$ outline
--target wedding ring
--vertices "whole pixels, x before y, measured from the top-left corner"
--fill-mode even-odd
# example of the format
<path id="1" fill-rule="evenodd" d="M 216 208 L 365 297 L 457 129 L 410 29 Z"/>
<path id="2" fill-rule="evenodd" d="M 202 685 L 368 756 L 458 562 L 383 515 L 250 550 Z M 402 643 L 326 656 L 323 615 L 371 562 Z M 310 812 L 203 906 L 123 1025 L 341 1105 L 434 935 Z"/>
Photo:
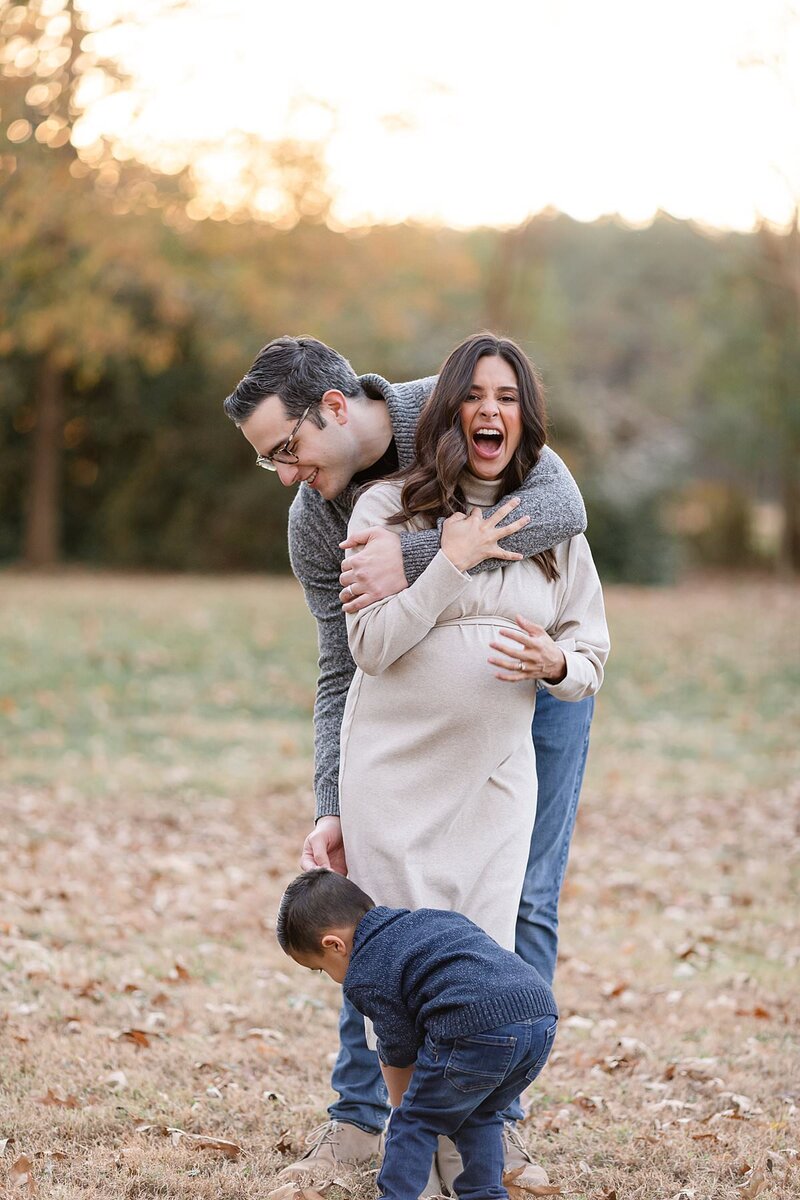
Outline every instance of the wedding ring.
<path id="1" fill-rule="evenodd" d="M 525 663 L 521 660 L 519 660 L 517 666 L 517 671 L 523 673 L 527 671 L 527 667 Z"/>

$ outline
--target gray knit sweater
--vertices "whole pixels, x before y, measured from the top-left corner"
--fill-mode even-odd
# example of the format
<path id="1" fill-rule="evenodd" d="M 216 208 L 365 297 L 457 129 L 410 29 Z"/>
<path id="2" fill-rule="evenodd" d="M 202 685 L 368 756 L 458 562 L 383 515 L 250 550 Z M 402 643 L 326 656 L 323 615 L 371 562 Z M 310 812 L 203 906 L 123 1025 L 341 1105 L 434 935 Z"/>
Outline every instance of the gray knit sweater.
<path id="1" fill-rule="evenodd" d="M 346 620 L 339 599 L 342 552 L 338 545 L 346 538 L 348 521 L 359 490 L 352 483 L 332 501 L 324 501 L 317 492 L 301 483 L 289 512 L 289 550 L 292 569 L 303 587 L 307 603 L 318 624 L 319 674 L 314 711 L 316 817 L 339 812 L 338 782 L 341 726 L 347 692 L 355 669 L 348 645 Z M 585 531 L 586 513 L 577 485 L 559 457 L 546 446 L 517 494 L 521 504 L 512 516 L 515 520 L 525 512 L 532 518 L 526 528 L 506 539 L 504 546 L 529 558 Z M 400 468 L 413 462 L 415 430 L 421 408 L 433 389 L 436 377 L 393 385 L 374 373 L 359 378 L 365 394 L 388 404 Z M 431 562 L 439 550 L 440 536 L 438 529 L 400 533 L 405 573 L 410 585 Z M 476 572 L 501 566 L 500 560 L 486 560 L 472 570 Z"/>

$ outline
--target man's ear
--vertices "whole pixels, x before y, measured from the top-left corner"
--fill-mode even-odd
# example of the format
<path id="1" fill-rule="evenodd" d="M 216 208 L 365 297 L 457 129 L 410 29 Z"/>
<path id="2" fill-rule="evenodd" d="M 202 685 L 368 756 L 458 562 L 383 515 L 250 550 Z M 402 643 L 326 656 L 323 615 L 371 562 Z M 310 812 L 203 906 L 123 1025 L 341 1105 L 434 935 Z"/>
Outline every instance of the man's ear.
<path id="1" fill-rule="evenodd" d="M 330 389 L 324 393 L 321 399 L 321 405 L 326 411 L 326 415 L 330 416 L 336 423 L 343 425 L 347 423 L 348 417 L 348 401 L 342 392 L 335 389 Z"/>
<path id="2" fill-rule="evenodd" d="M 347 953 L 347 948 L 342 938 L 334 934 L 328 934 L 323 936 L 321 943 L 323 950 L 331 948 L 340 953 Z"/>

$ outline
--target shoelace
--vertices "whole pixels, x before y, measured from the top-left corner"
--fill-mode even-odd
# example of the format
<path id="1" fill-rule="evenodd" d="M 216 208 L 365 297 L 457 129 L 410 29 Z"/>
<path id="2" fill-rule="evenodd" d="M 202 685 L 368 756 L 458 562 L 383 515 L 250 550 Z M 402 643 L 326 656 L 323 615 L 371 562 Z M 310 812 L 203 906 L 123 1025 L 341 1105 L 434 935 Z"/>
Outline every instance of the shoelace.
<path id="1" fill-rule="evenodd" d="M 326 1143 L 334 1141 L 335 1131 L 335 1122 L 331 1121 L 327 1121 L 312 1129 L 305 1139 L 305 1144 L 311 1147 L 316 1148 Z"/>
<path id="2" fill-rule="evenodd" d="M 504 1137 L 512 1145 L 522 1153 L 530 1160 L 530 1155 L 518 1131 L 513 1124 L 507 1122 L 504 1126 Z"/>

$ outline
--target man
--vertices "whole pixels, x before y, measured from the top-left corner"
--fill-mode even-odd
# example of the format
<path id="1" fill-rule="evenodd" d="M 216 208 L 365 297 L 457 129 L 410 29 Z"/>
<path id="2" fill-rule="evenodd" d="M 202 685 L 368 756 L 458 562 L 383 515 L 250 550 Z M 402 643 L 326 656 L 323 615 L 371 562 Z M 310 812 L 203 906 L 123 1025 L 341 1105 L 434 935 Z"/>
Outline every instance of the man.
<path id="1" fill-rule="evenodd" d="M 225 410 L 257 452 L 257 464 L 277 472 L 283 486 L 301 485 L 289 511 L 290 562 L 318 624 L 320 673 L 314 711 L 316 822 L 303 847 L 302 869 L 324 866 L 346 872 L 338 810 L 339 739 L 346 695 L 355 668 L 348 649 L 345 614 L 403 590 L 417 578 L 439 551 L 439 529 L 400 533 L 381 527 L 347 541 L 347 523 L 359 488 L 413 461 L 416 422 L 436 377 L 393 386 L 376 374 L 357 377 L 346 359 L 316 339 L 283 337 L 268 343 L 225 403 Z M 555 700 L 544 687 L 538 693 L 533 732 L 537 761 L 538 805 L 516 933 L 516 951 L 552 983 L 557 949 L 557 907 L 587 754 L 593 699 L 570 704 Z M 389 1109 L 376 1055 L 366 1047 L 362 1017 L 345 1002 L 340 1023 L 340 1050 L 331 1081 L 340 1098 L 329 1109 L 330 1120 L 314 1136 L 308 1153 L 281 1173 L 292 1176 L 325 1164 L 366 1162 L 377 1154 Z M 534 555 L 584 531 L 586 518 L 580 493 L 562 461 L 547 446 L 516 496 L 521 501 L 510 522 L 500 528 L 497 555 L 472 570 L 495 570 L 509 554 Z M 509 1111 L 504 1135 L 505 1169 L 521 1171 L 516 1183 L 534 1186 L 547 1183 L 545 1172 L 532 1162 L 514 1127 L 523 1112 L 518 1103 Z M 439 1162 L 442 1183 L 449 1187 L 461 1164 Z M 343 548 L 356 549 L 342 567 Z"/>

